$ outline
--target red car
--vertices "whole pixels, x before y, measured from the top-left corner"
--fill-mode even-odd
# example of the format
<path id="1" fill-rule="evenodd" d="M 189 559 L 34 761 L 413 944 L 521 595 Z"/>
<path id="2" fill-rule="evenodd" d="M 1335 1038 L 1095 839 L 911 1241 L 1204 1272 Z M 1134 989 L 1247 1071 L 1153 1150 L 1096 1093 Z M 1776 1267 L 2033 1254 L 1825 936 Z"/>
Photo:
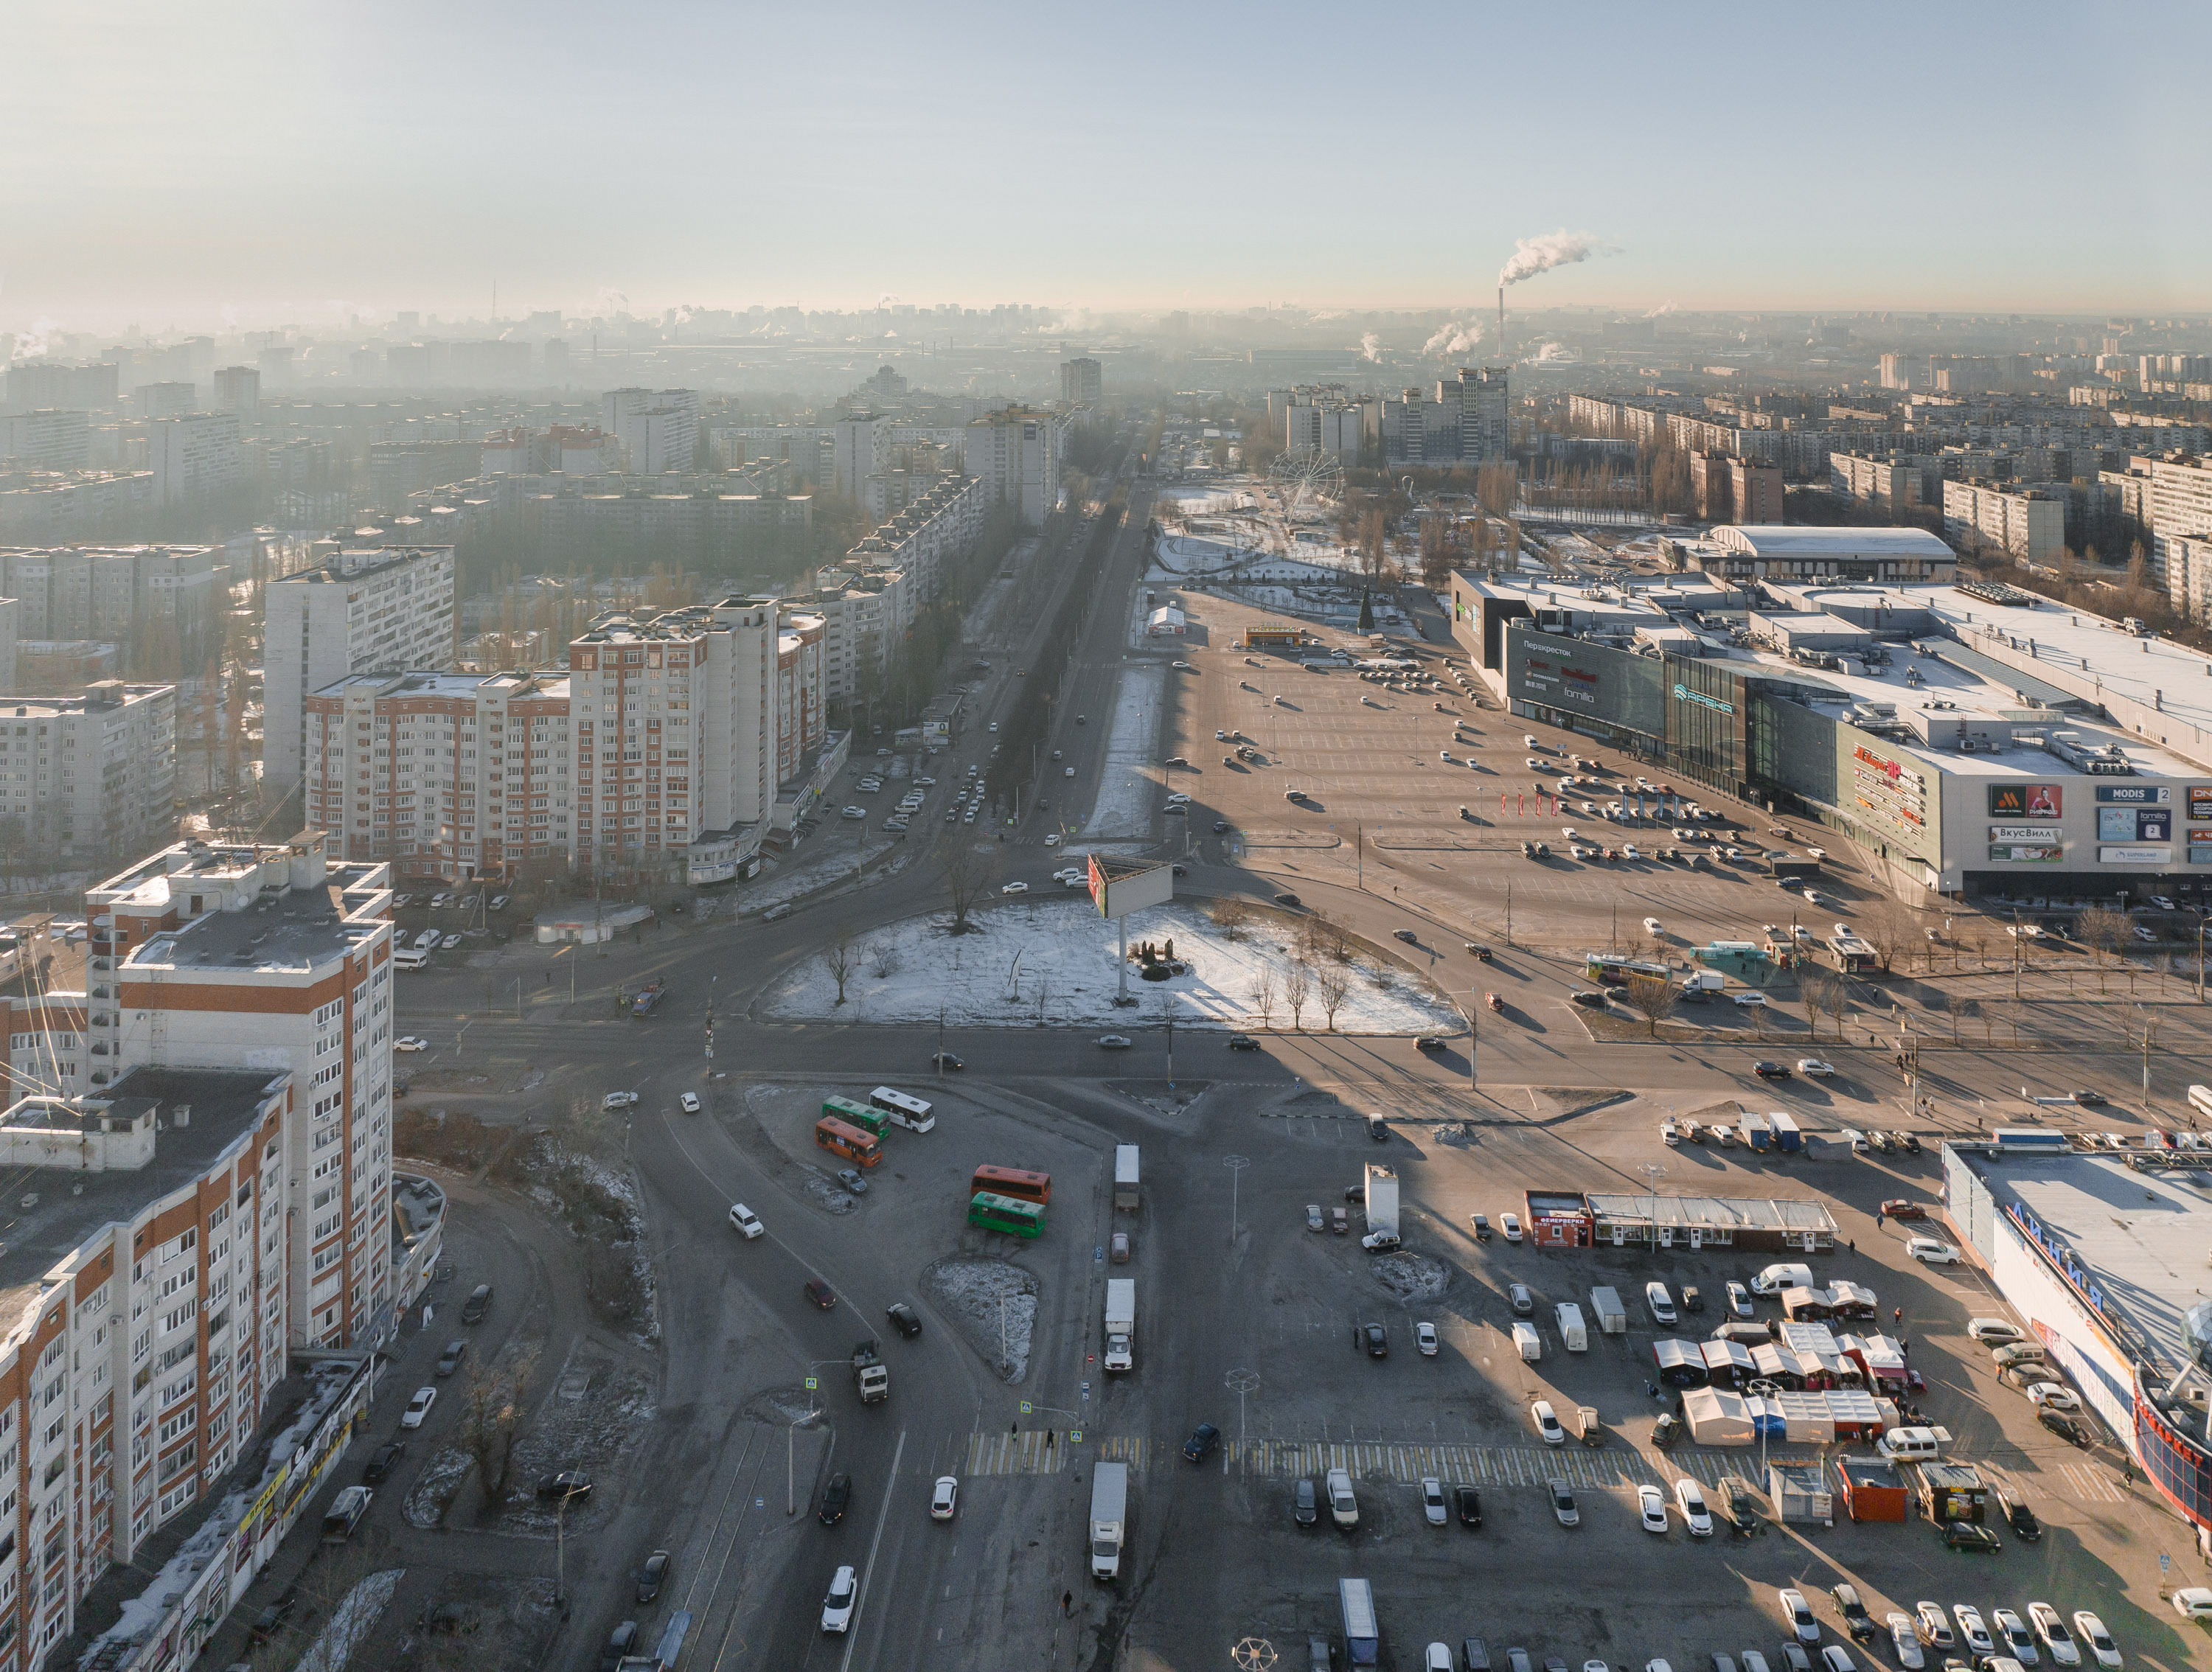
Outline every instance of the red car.
<path id="1" fill-rule="evenodd" d="M 1893 1219 L 1904 1220 L 1921 1220 L 1927 1217 L 1925 1207 L 1916 1202 L 1901 1198 L 1883 1201 L 1881 1209 L 1881 1213 Z"/>
<path id="2" fill-rule="evenodd" d="M 822 1310 L 833 1309 L 836 1304 L 836 1298 L 831 1286 L 821 1278 L 809 1278 L 804 1286 L 806 1298 Z"/>

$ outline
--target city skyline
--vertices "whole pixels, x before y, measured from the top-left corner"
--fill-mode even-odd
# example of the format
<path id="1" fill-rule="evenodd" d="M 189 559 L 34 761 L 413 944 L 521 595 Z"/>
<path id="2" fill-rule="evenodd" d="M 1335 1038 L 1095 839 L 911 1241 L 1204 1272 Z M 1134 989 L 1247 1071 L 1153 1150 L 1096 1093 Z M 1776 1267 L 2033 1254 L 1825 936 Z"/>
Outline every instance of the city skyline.
<path id="1" fill-rule="evenodd" d="M 1307 308 L 1482 308 L 1520 240 L 1582 234 L 1602 252 L 1516 287 L 1515 307 L 2063 313 L 2203 311 L 2212 231 L 2162 184 L 2160 160 L 2198 154 L 2212 122 L 2190 101 L 2147 95 L 2100 106 L 2089 139 L 2061 121 L 2000 147 L 1988 128 L 2078 103 L 2076 11 L 1968 7 L 1917 15 L 1904 36 L 1863 9 L 1847 36 L 1812 14 L 1741 24 L 1605 8 L 1601 27 L 1569 33 L 1548 19 L 1413 9 L 1374 52 L 1349 51 L 1317 8 L 1045 21 L 1010 43 L 993 9 L 868 13 L 835 51 L 803 17 L 674 6 L 653 15 L 646 52 L 608 51 L 597 15 L 569 5 L 449 14 L 413 6 L 304 15 L 245 4 L 218 22 L 123 5 L 90 56 L 81 11 L 36 4 L 16 26 L 24 60 L 55 66 L 0 116 L 0 331 L 328 326 L 423 312 L 501 318 L 753 305 L 860 308 L 883 298 L 988 305 L 1012 297 L 1092 312 L 1225 309 L 1287 296 Z M 2128 14 L 2184 62 L 2212 30 L 2194 8 Z M 1472 71 L 1438 76 L 1391 46 L 1467 34 Z M 1913 63 L 2005 91 L 2002 107 L 1933 98 Z M 1982 159 L 1963 184 L 1946 149 Z"/>

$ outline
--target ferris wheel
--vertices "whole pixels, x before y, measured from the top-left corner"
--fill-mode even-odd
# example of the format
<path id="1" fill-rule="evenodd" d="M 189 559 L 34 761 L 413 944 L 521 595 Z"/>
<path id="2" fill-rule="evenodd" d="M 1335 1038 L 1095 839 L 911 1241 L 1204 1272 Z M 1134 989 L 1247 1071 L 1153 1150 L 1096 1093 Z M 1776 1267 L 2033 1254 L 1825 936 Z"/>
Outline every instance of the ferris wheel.
<path id="1" fill-rule="evenodd" d="M 1341 465 L 1335 454 L 1322 449 L 1302 449 L 1279 453 L 1270 466 L 1270 477 L 1286 514 L 1317 510 L 1319 502 L 1340 498 L 1345 480 Z"/>

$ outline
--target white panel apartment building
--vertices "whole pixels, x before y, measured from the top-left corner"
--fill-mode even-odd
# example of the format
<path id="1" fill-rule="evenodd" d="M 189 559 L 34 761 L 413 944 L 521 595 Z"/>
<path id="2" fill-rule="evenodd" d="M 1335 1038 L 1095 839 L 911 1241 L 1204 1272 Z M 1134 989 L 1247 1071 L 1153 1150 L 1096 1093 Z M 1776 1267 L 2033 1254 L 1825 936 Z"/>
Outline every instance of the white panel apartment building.
<path id="1" fill-rule="evenodd" d="M 698 395 L 696 390 L 676 389 L 659 391 L 631 388 L 606 392 L 602 397 L 601 430 L 612 436 L 627 460 L 625 469 L 635 474 L 658 475 L 671 471 L 690 471 L 694 467 L 698 428 Z"/>
<path id="2" fill-rule="evenodd" d="M 191 505 L 236 488 L 240 479 L 240 423 L 237 413 L 198 413 L 159 420 L 149 426 L 149 455 L 155 504 L 164 508 Z"/>
<path id="3" fill-rule="evenodd" d="M 362 670 L 443 667 L 455 656 L 455 582 L 453 549 L 448 545 L 342 550 L 329 553 L 317 566 L 270 583 L 265 589 L 264 775 L 269 784 L 289 787 L 302 776 L 307 740 L 306 696 Z"/>
<path id="4" fill-rule="evenodd" d="M 1942 485 L 1944 533 L 1956 547 L 1969 548 L 1978 543 L 2021 560 L 2043 564 L 2055 563 L 2064 550 L 2064 502 L 2054 495 L 2031 489 L 2002 487 L 1991 482 L 1945 480 Z"/>
<path id="5" fill-rule="evenodd" d="M 0 704 L 0 821 L 21 819 L 22 838 L 34 848 L 84 860 L 145 848 L 173 835 L 175 767 L 175 686 L 95 681 L 81 697 L 24 698 Z"/>
<path id="6" fill-rule="evenodd" d="M 307 752 L 304 793 L 307 824 L 331 833 L 333 853 L 356 862 L 389 860 L 398 874 L 461 879 L 480 875 L 510 876 L 526 860 L 566 861 L 572 836 L 570 683 L 562 672 L 511 672 L 489 676 L 424 672 L 357 673 L 323 688 L 307 699 Z"/>
<path id="7" fill-rule="evenodd" d="M 1021 406 L 1013 406 L 975 420 L 966 426 L 963 469 L 981 483 L 987 505 L 1008 504 L 1024 526 L 1038 526 L 1058 505 L 1061 474 L 1061 417 Z"/>
<path id="8" fill-rule="evenodd" d="M 179 842 L 86 892 L 90 933 L 87 994 L 91 1093 L 135 1067 L 249 1069 L 292 1076 L 295 1115 L 280 1154 L 293 1208 L 285 1303 L 292 1345 L 335 1347 L 374 1342 L 392 1328 L 389 1213 L 392 1162 L 392 1010 L 388 867 L 326 863 L 325 834 L 308 830 L 284 845 L 223 847 Z"/>

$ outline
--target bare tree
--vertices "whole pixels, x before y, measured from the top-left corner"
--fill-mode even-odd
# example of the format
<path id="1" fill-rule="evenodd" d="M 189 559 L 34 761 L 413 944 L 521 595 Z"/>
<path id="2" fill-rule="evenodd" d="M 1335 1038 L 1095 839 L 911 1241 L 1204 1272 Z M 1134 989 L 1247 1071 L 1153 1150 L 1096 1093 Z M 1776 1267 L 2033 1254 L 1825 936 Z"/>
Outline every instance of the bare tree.
<path id="1" fill-rule="evenodd" d="M 1303 958 L 1294 959 L 1285 975 L 1283 987 L 1285 1001 L 1291 1012 L 1294 1029 L 1302 1031 L 1302 1011 L 1310 996 L 1310 968 Z"/>
<path id="2" fill-rule="evenodd" d="M 1844 1019 L 1848 1013 L 1850 1000 L 1850 983 L 1838 977 L 1830 977 L 1826 982 L 1823 1006 L 1834 1024 L 1837 1042 L 1839 1045 L 1844 1043 L 1843 1031 Z"/>
<path id="3" fill-rule="evenodd" d="M 2100 959 L 2100 990 L 2106 989 L 2105 959 L 2116 958 L 2130 931 L 2130 921 L 2124 914 L 2110 907 L 2094 904 L 2082 912 L 2076 927 L 2081 939 Z"/>
<path id="4" fill-rule="evenodd" d="M 996 870 L 996 849 L 988 854 L 978 854 L 975 844 L 957 839 L 946 854 L 941 875 L 952 918 L 949 931 L 957 935 L 970 933 L 977 927 L 969 920 L 975 905 L 989 893 Z"/>
<path id="5" fill-rule="evenodd" d="M 1277 997 L 1274 973 L 1271 965 L 1262 965 L 1254 981 L 1249 993 L 1254 1009 L 1263 1029 L 1272 1027 L 1272 1018 Z"/>
<path id="6" fill-rule="evenodd" d="M 1799 979 L 1800 1000 L 1806 1014 L 1809 1031 L 1814 1042 L 1818 1042 L 1818 1018 L 1826 1004 L 1828 988 L 1833 982 L 1826 970 L 1809 964 L 1801 966 Z"/>
<path id="7" fill-rule="evenodd" d="M 836 927 L 830 943 L 819 955 L 822 965 L 835 981 L 837 991 L 836 1004 L 841 1006 L 845 1001 L 848 980 L 855 971 L 860 961 L 851 927 L 848 924 L 841 923 Z"/>
<path id="8" fill-rule="evenodd" d="M 1317 968 L 1314 979 L 1316 989 L 1325 1012 L 1328 1031 L 1334 1031 L 1336 1015 L 1349 990 L 1350 976 L 1346 965 L 1328 963 Z"/>
<path id="9" fill-rule="evenodd" d="M 1223 895 L 1212 901 L 1209 915 L 1213 925 L 1222 932 L 1224 938 L 1234 941 L 1243 938 L 1251 915 L 1250 908 L 1245 901 L 1235 896 Z"/>
<path id="10" fill-rule="evenodd" d="M 895 941 L 886 936 L 878 941 L 872 952 L 872 966 L 878 979 L 887 980 L 897 973 L 902 966 L 902 958 Z"/>
<path id="11" fill-rule="evenodd" d="M 514 1449 L 519 1417 L 538 1357 L 535 1347 L 526 1349 L 507 1371 L 483 1365 L 471 1371 L 464 1394 L 464 1414 L 456 1438 L 474 1459 L 486 1513 L 495 1513 L 505 1502 L 510 1484 Z"/>
<path id="12" fill-rule="evenodd" d="M 1666 976 L 1645 972 L 1631 972 L 1623 983 L 1620 994 L 1623 1003 L 1646 1019 L 1650 1036 L 1656 1037 L 1657 1024 L 1673 1012 L 1680 996 L 1680 989 Z"/>
<path id="13" fill-rule="evenodd" d="M 1896 956 L 1903 943 L 1906 927 L 1903 909 L 1893 900 L 1886 900 L 1862 926 L 1864 936 L 1873 945 L 1882 972 L 1886 975 L 1891 973 Z"/>

